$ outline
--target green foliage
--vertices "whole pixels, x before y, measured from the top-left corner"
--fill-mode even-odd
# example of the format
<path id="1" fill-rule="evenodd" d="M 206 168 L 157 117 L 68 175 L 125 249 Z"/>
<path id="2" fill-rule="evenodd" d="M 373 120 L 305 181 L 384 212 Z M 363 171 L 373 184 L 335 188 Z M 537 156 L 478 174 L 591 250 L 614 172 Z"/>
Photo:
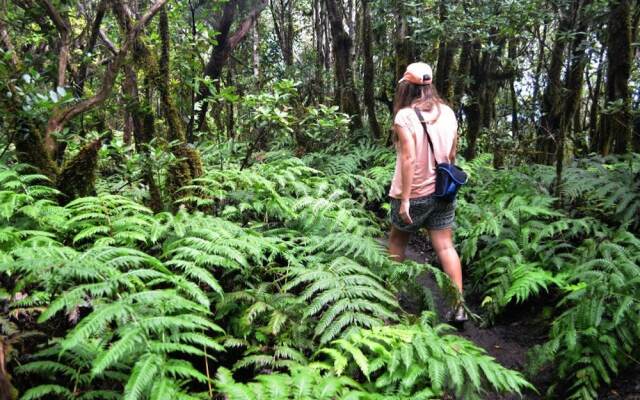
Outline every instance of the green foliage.
<path id="1" fill-rule="evenodd" d="M 347 377 L 330 375 L 322 375 L 319 371 L 308 368 L 297 367 L 292 369 L 291 374 L 280 374 L 258 375 L 253 382 L 247 384 L 236 382 L 230 372 L 224 368 L 219 369 L 216 378 L 216 386 L 223 395 L 230 400 L 252 400 L 267 399 L 271 400 L 300 399 L 318 400 L 323 399 L 362 399 L 358 383 Z"/>
<path id="2" fill-rule="evenodd" d="M 345 339 L 339 339 L 332 342 L 332 346 L 319 349 L 318 354 L 326 354 L 332 361 L 332 370 L 339 375 L 357 369 L 366 377 L 372 387 L 382 389 L 384 393 L 397 396 L 428 399 L 442 396 L 449 391 L 455 393 L 457 397 L 468 399 L 480 399 L 487 388 L 499 392 L 503 391 L 521 393 L 522 389 L 533 388 L 519 373 L 508 370 L 498 364 L 482 350 L 467 340 L 455 335 L 446 334 L 451 328 L 445 325 L 433 326 L 433 314 L 425 313 L 419 323 L 411 325 L 395 325 L 376 327 L 369 330 L 355 330 Z"/>
<path id="3" fill-rule="evenodd" d="M 21 399 L 56 399 L 60 398 L 69 399 L 122 399 L 120 381 L 126 376 L 123 365 L 115 365 L 98 376 L 92 375 L 92 361 L 97 353 L 102 350 L 98 342 L 94 340 L 85 342 L 64 352 L 58 343 L 34 355 L 34 360 L 17 368 L 16 372 L 20 374 L 26 374 L 53 381 L 51 383 L 35 386 L 23 393 Z M 53 375 L 60 379 L 51 379 Z"/>
<path id="4" fill-rule="evenodd" d="M 556 380 L 549 396 L 590 399 L 638 356 L 640 192 L 639 154 L 568 160 L 593 149 L 603 153 L 634 145 L 611 129 L 599 129 L 597 138 L 581 126 L 606 126 L 608 117 L 630 127 L 634 99 L 597 99 L 595 67 L 616 61 L 615 26 L 601 18 L 630 2 L 465 1 L 369 1 L 373 24 L 357 41 L 371 44 L 375 79 L 357 80 L 354 87 L 333 84 L 332 73 L 369 70 L 355 42 L 347 66 L 334 51 L 350 50 L 332 36 L 317 32 L 330 2 L 291 2 L 289 9 L 256 7 L 249 26 L 237 18 L 251 14 L 252 1 L 168 2 L 161 12 L 169 29 L 161 35 L 148 20 L 134 44 L 123 36 L 135 21 L 119 21 L 129 13 L 101 2 L 14 2 L 20 6 L 2 6 L 0 64 L 0 127 L 3 131 L 0 174 L 0 358 L 34 384 L 21 395 L 26 399 L 342 398 L 347 399 L 482 398 L 488 391 L 517 392 L 531 388 L 519 374 L 506 370 L 469 342 L 450 334 L 428 314 L 419 322 L 399 309 L 396 294 L 415 289 L 431 305 L 429 291 L 417 286 L 416 277 L 429 272 L 448 295 L 458 294 L 445 274 L 430 265 L 391 262 L 379 241 L 389 226 L 379 218 L 388 207 L 386 196 L 397 153 L 365 129 L 353 129 L 352 118 L 335 105 L 371 88 L 381 132 L 391 127 L 393 87 L 412 47 L 439 58 L 435 82 L 457 113 L 464 113 L 468 132 L 460 136 L 460 150 L 495 152 L 460 162 L 472 177 L 459 196 L 457 237 L 471 289 L 480 297 L 489 324 L 523 303 L 535 310 L 544 302 L 541 323 L 549 323 L 548 341 L 535 349 L 531 373 L 550 366 Z M 60 191 L 74 192 L 85 171 L 66 171 L 74 183 L 57 178 L 72 154 L 97 137 L 103 138 L 98 154 L 97 196 L 79 198 L 62 208 Z M 559 78 L 544 67 L 546 49 L 575 46 L 569 61 L 566 52 L 552 52 L 551 66 L 576 62 L 590 90 L 577 90 L 575 122 L 556 112 L 572 74 Z M 546 117 L 559 121 L 566 155 L 561 183 L 551 166 L 530 165 L 496 171 L 488 164 L 509 165 L 531 158 L 531 142 L 541 154 L 564 146 L 545 137 Z M 350 34 L 367 24 L 363 7 L 351 14 L 351 0 L 342 20 Z M 608 68 L 630 82 L 629 93 L 637 93 L 638 71 Z M 108 37 L 125 56 L 114 77 L 108 69 L 113 56 Z M 174 212 L 156 214 L 142 204 L 150 198 L 154 210 L 170 209 Z M 157 53 L 163 56 L 160 70 L 140 60 L 155 62 Z M 200 174 L 200 159 L 192 145 L 200 151 L 207 172 Z M 14 161 L 39 164 L 42 173 Z M 93 193 L 93 178 L 81 193 Z M 221 27 L 209 19 L 223 14 Z"/>
<path id="5" fill-rule="evenodd" d="M 72 322 L 85 309 L 90 310 L 66 335 L 59 345 L 59 353 L 70 351 L 95 340 L 100 348 L 91 355 L 91 376 L 100 377 L 108 370 L 120 365 L 128 372 L 123 377 L 124 399 L 138 399 L 153 393 L 160 384 L 176 390 L 182 387 L 182 378 L 206 383 L 206 378 L 188 362 L 175 358 L 174 354 L 185 354 L 206 358 L 205 347 L 211 350 L 223 350 L 221 346 L 209 336 L 213 333 L 223 333 L 222 329 L 210 321 L 209 301 L 207 297 L 187 275 L 180 276 L 173 273 L 157 259 L 133 249 L 95 245 L 81 253 L 69 248 L 31 248 L 16 252 L 17 263 L 13 267 L 15 273 L 25 274 L 32 283 L 42 278 L 49 292 L 60 293 L 38 319 L 42 324 L 63 310 Z M 43 266 L 45 262 L 53 267 L 47 271 Z"/>
<path id="6" fill-rule="evenodd" d="M 350 121 L 350 115 L 339 112 L 338 106 L 327 106 L 321 105 L 307 108 L 305 117 L 300 120 L 299 125 L 299 131 L 296 136 L 299 144 L 303 144 L 307 150 L 317 150 L 336 142 L 341 142 L 345 140 L 348 133 L 348 129 Z"/>
<path id="7" fill-rule="evenodd" d="M 147 233 L 152 224 L 153 220 L 149 209 L 126 198 L 121 196 L 106 194 L 99 195 L 101 196 L 80 198 L 70 203 L 65 207 L 70 211 L 70 217 L 67 223 L 67 230 L 73 234 L 73 244 L 79 244 L 86 241 L 92 242 L 99 246 L 115 246 L 120 245 L 134 247 L 138 244 L 144 244 L 147 240 Z"/>
<path id="8" fill-rule="evenodd" d="M 47 230 L 59 229 L 66 216 L 64 209 L 58 206 L 55 200 L 60 193 L 49 186 L 49 180 L 46 176 L 35 173 L 33 168 L 23 164 L 16 164 L 10 167 L 0 166 L 0 217 L 6 225 L 6 234 L 20 228 L 29 228 Z"/>
<path id="9" fill-rule="evenodd" d="M 628 231 L 607 231 L 603 237 L 585 240 L 575 251 L 575 264 L 571 265 L 572 274 L 568 281 L 572 287 L 558 304 L 558 315 L 552 325 L 549 341 L 533 351 L 535 366 L 548 362 L 555 362 L 560 378 L 572 383 L 566 390 L 569 399 L 598 399 L 598 389 L 603 383 L 610 384 L 614 376 L 625 366 L 632 362 L 637 351 L 637 344 L 640 339 L 640 325 L 637 317 L 640 312 L 638 297 L 640 290 L 640 240 Z M 561 388 L 550 388 L 562 392 Z"/>
<path id="10" fill-rule="evenodd" d="M 304 267 L 289 267 L 287 277 L 290 281 L 282 288 L 288 291 L 303 285 L 304 289 L 300 294 L 300 300 L 307 305 L 304 312 L 304 318 L 318 316 L 319 320 L 314 330 L 314 335 L 324 344 L 337 337 L 344 329 L 358 326 L 367 327 L 380 326 L 384 320 L 391 321 L 396 320 L 396 315 L 391 311 L 397 307 L 397 302 L 391 293 L 386 290 L 377 276 L 369 269 L 353 261 L 343 257 L 339 257 L 327 265 L 321 264 Z"/>
<path id="11" fill-rule="evenodd" d="M 563 199 L 569 202 L 576 212 L 592 216 L 606 222 L 627 226 L 637 232 L 640 228 L 640 169 L 640 155 L 632 153 L 624 156 L 594 157 L 576 160 L 571 167 L 566 169 L 561 187 Z M 547 185 L 551 184 L 550 179 L 553 175 L 548 167 L 538 167 L 534 175 Z"/>
<path id="12" fill-rule="evenodd" d="M 394 290 L 409 288 L 419 273 L 432 273 L 440 287 L 453 296 L 456 292 L 446 274 L 428 265 L 391 262 L 377 239 L 383 234 L 378 218 L 366 208 L 382 201 L 394 161 L 393 153 L 365 142 L 348 148 L 336 145 L 298 160 L 285 151 L 264 153 L 261 160 L 242 170 L 232 158 L 224 171 L 210 166 L 207 173 L 185 189 L 179 212 L 154 214 L 128 197 L 106 194 L 78 199 L 64 207 L 55 204 L 56 191 L 38 183 L 47 181 L 19 166 L 1 171 L 0 192 L 12 206 L 3 209 L 0 272 L 16 281 L 10 292 L 20 293 L 9 309 L 37 316 L 40 324 L 63 326 L 63 336 L 47 345 L 18 371 L 43 376 L 41 384 L 24 393 L 24 398 L 200 398 L 209 386 L 230 398 L 342 398 L 377 399 L 432 398 L 452 394 L 464 398 L 481 398 L 488 391 L 521 393 L 532 388 L 520 374 L 504 369 L 475 345 L 452 334 L 426 313 L 418 324 L 400 311 Z M 531 370 L 555 360 L 559 381 L 572 381 L 566 392 L 572 398 L 594 398 L 600 385 L 608 383 L 636 352 L 632 344 L 640 338 L 640 329 L 632 316 L 637 315 L 638 238 L 623 228 L 634 226 L 626 219 L 622 228 L 611 228 L 619 219 L 603 220 L 596 200 L 585 192 L 565 199 L 567 209 L 557 207 L 557 200 L 548 194 L 541 170 L 527 166 L 518 171 L 497 171 L 488 166 L 491 157 L 484 156 L 463 165 L 480 185 L 466 187 L 458 201 L 458 235 L 475 292 L 481 293 L 490 322 L 514 304 L 533 301 L 544 294 L 558 300 L 548 341 L 538 348 Z M 237 383 L 226 368 L 255 376 L 252 383 Z M 11 317 L 5 317 L 3 326 L 15 327 Z M 58 380 L 73 370 L 78 371 L 71 379 Z M 215 383 L 201 365 L 217 376 Z M 429 304 L 429 291 L 421 293 Z"/>
<path id="13" fill-rule="evenodd" d="M 460 228 L 457 233 L 463 240 L 463 254 L 469 266 L 474 289 L 484 297 L 483 305 L 492 321 L 511 304 L 534 299 L 544 293 L 557 301 L 548 341 L 533 351 L 530 369 L 533 373 L 546 364 L 553 364 L 558 376 L 557 382 L 549 391 L 573 399 L 596 399 L 600 385 L 612 383 L 612 379 L 637 353 L 633 345 L 638 339 L 638 323 L 629 316 L 638 314 L 638 239 L 629 229 L 637 226 L 637 215 L 629 202 L 637 197 L 639 192 L 635 181 L 629 181 L 636 172 L 637 156 L 633 155 L 625 161 L 609 159 L 610 164 L 598 164 L 598 160 L 578 160 L 575 167 L 568 168 L 563 186 L 563 209 L 548 193 L 555 172 L 550 168 L 538 166 L 523 168 L 519 171 L 493 171 L 490 167 L 474 165 L 472 169 L 486 184 L 467 191 L 459 203 Z M 631 208 L 634 212 L 626 214 L 626 208 Z"/>
<path id="14" fill-rule="evenodd" d="M 483 294 L 483 303 L 492 319 L 512 301 L 522 302 L 553 286 L 563 286 L 563 275 L 557 274 L 564 257 L 557 254 L 558 244 L 555 238 L 576 226 L 581 228 L 589 224 L 585 221 L 573 220 L 558 222 L 561 213 L 553 208 L 553 198 L 538 191 L 527 175 L 512 171 L 493 171 L 476 161 L 471 170 L 476 179 L 486 183 L 481 186 L 477 185 L 470 191 L 464 191 L 465 197 L 458 200 L 458 229 L 455 234 L 462 239 L 462 257 L 469 261 L 474 289 Z"/>

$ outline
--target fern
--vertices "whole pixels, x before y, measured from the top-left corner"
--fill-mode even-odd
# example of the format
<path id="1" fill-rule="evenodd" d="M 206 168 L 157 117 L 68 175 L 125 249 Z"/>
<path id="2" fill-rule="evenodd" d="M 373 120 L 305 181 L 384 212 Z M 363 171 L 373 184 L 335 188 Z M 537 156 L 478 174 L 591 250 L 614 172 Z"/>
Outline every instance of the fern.
<path id="1" fill-rule="evenodd" d="M 22 395 L 21 399 L 48 399 L 55 398 L 78 399 L 123 399 L 118 390 L 120 386 L 119 379 L 124 373 L 122 365 L 115 365 L 98 377 L 91 375 L 91 364 L 93 356 L 101 350 L 97 341 L 89 341 L 63 352 L 61 347 L 57 343 L 45 350 L 39 352 L 34 356 L 35 360 L 21 366 L 16 369 L 17 374 L 39 375 L 43 379 L 49 379 L 53 376 L 65 377 L 55 383 L 42 384 L 31 388 Z M 101 389 L 101 387 L 109 387 L 109 389 Z"/>
<path id="2" fill-rule="evenodd" d="M 288 269 L 289 282 L 282 288 L 288 292 L 300 286 L 304 288 L 300 295 L 301 302 L 309 303 L 304 312 L 304 318 L 319 316 L 318 321 L 314 331 L 321 343 L 326 343 L 341 334 L 345 328 L 356 326 L 370 327 L 382 325 L 383 319 L 390 320 L 396 320 L 396 315 L 391 311 L 397 307 L 397 302 L 391 293 L 386 290 L 376 275 L 366 268 L 352 260 L 341 257 L 326 265 L 317 265 L 310 269 L 301 267 L 292 267 Z"/>
<path id="3" fill-rule="evenodd" d="M 91 310 L 67 334 L 55 349 L 57 353 L 73 353 L 86 342 L 98 343 L 99 349 L 90 356 L 90 373 L 92 377 L 101 377 L 115 367 L 125 371 L 119 380 L 124 386 L 124 398 L 137 399 L 169 393 L 187 397 L 184 385 L 189 381 L 208 382 L 207 378 L 190 364 L 173 357 L 180 354 L 208 358 L 212 352 L 225 350 L 210 335 L 224 333 L 222 329 L 211 321 L 208 296 L 198 288 L 202 276 L 187 271 L 182 275 L 176 275 L 158 259 L 134 249 L 94 246 L 80 253 L 68 247 L 43 247 L 15 249 L 14 255 L 17 261 L 10 267 L 34 285 L 40 281 L 51 293 L 60 293 L 40 317 L 41 323 L 53 318 L 62 310 L 71 316 L 79 307 Z M 32 390 L 33 396 L 55 389 L 46 385 Z M 25 371 L 34 371 L 43 366 L 35 365 Z"/>
<path id="4" fill-rule="evenodd" d="M 637 316 L 640 311 L 640 303 L 637 295 L 640 291 L 640 282 L 637 277 L 640 272 L 640 240 L 627 231 L 611 232 L 611 239 L 599 243 L 591 239 L 586 240 L 576 249 L 577 259 L 568 282 L 571 286 L 564 297 L 558 304 L 559 313 L 552 325 L 549 341 L 535 350 L 532 365 L 533 370 L 553 360 L 560 378 L 573 383 L 565 390 L 569 399 L 595 399 L 602 383 L 609 384 L 614 376 L 635 357 L 637 342 L 640 338 L 640 327 L 637 322 Z"/>
<path id="5" fill-rule="evenodd" d="M 70 213 L 70 218 L 67 223 L 67 229 L 74 234 L 73 243 L 94 242 L 99 245 L 120 245 L 135 246 L 140 243 L 144 244 L 147 240 L 147 233 L 152 223 L 151 211 L 145 207 L 121 196 L 106 194 L 102 194 L 97 197 L 88 197 L 75 200 L 66 206 Z"/>
<path id="6" fill-rule="evenodd" d="M 508 370 L 498 364 L 482 350 L 468 341 L 457 336 L 445 334 L 449 328 L 444 325 L 432 326 L 433 315 L 425 312 L 419 324 L 411 325 L 396 325 L 354 330 L 346 338 L 333 341 L 330 347 L 322 348 L 317 352 L 317 356 L 326 355 L 333 361 L 332 369 L 339 375 L 345 372 L 350 360 L 355 361 L 350 368 L 356 368 L 371 381 L 370 386 L 383 389 L 383 393 L 403 398 L 415 395 L 423 397 L 428 393 L 431 397 L 442 396 L 447 390 L 451 390 L 461 398 L 480 398 L 487 387 L 495 391 L 520 393 L 524 389 L 534 389 L 519 373 Z"/>
<path id="7" fill-rule="evenodd" d="M 331 375 L 322 375 L 319 371 L 299 366 L 292 369 L 290 374 L 280 374 L 258 375 L 254 382 L 246 384 L 236 382 L 229 370 L 220 367 L 216 376 L 216 387 L 228 400 L 265 399 L 281 400 L 288 399 L 308 399 L 313 400 L 338 398 L 343 399 L 357 399 L 364 395 L 360 390 L 358 383 L 347 377 L 339 377 Z"/>

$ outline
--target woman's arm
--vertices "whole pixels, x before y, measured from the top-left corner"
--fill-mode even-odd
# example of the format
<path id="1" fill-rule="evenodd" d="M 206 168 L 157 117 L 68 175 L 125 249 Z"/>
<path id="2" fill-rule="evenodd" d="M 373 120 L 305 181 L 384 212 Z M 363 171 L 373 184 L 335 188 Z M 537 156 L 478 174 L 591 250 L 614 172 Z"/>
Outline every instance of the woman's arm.
<path id="1" fill-rule="evenodd" d="M 458 123 L 454 112 L 450 108 L 448 109 L 451 120 L 450 125 L 451 123 L 451 128 L 454 134 L 453 142 L 451 150 L 449 156 L 450 163 L 455 164 L 455 161 L 457 153 L 457 147 L 459 135 L 458 134 Z"/>
<path id="2" fill-rule="evenodd" d="M 450 163 L 455 164 L 455 162 L 457 151 L 458 136 L 457 133 L 456 133 L 454 138 L 452 148 L 450 153 L 449 156 Z"/>
<path id="3" fill-rule="evenodd" d="M 411 132 L 402 126 L 394 125 L 398 141 L 401 158 L 401 181 L 402 185 L 401 204 L 399 213 L 404 222 L 409 224 L 412 223 L 409 213 L 409 203 L 414 173 L 415 151 L 415 147 Z"/>

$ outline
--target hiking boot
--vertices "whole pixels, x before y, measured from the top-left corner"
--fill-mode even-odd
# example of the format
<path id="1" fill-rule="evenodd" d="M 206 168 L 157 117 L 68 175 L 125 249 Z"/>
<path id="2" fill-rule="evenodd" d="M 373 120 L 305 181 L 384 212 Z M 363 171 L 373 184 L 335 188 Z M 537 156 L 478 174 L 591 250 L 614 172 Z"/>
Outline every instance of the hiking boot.
<path id="1" fill-rule="evenodd" d="M 458 305 L 454 306 L 447 312 L 446 317 L 446 321 L 451 324 L 455 324 L 457 325 L 464 324 L 468 319 L 468 317 L 463 304 L 459 303 Z"/>

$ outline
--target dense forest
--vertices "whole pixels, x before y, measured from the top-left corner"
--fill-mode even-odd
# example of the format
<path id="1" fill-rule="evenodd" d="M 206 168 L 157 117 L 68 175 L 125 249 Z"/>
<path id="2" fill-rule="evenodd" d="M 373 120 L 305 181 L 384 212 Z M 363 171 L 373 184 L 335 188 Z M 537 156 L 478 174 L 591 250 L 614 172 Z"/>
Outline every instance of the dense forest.
<path id="1" fill-rule="evenodd" d="M 0 0 L 0 399 L 542 399 L 632 399 L 640 392 L 640 0 Z M 438 304 L 456 292 L 447 275 L 442 272 L 424 235 L 412 240 L 413 259 L 398 263 L 388 257 L 385 241 L 389 230 L 389 187 L 396 161 L 392 131 L 394 90 L 408 63 L 423 61 L 433 65 L 433 83 L 459 120 L 458 162 L 471 177 L 457 198 L 455 242 L 461 255 L 470 315 L 467 334 L 444 323 Z M 516 363 L 504 356 L 514 346 L 522 350 Z M 486 334 L 500 339 L 487 345 Z"/>

